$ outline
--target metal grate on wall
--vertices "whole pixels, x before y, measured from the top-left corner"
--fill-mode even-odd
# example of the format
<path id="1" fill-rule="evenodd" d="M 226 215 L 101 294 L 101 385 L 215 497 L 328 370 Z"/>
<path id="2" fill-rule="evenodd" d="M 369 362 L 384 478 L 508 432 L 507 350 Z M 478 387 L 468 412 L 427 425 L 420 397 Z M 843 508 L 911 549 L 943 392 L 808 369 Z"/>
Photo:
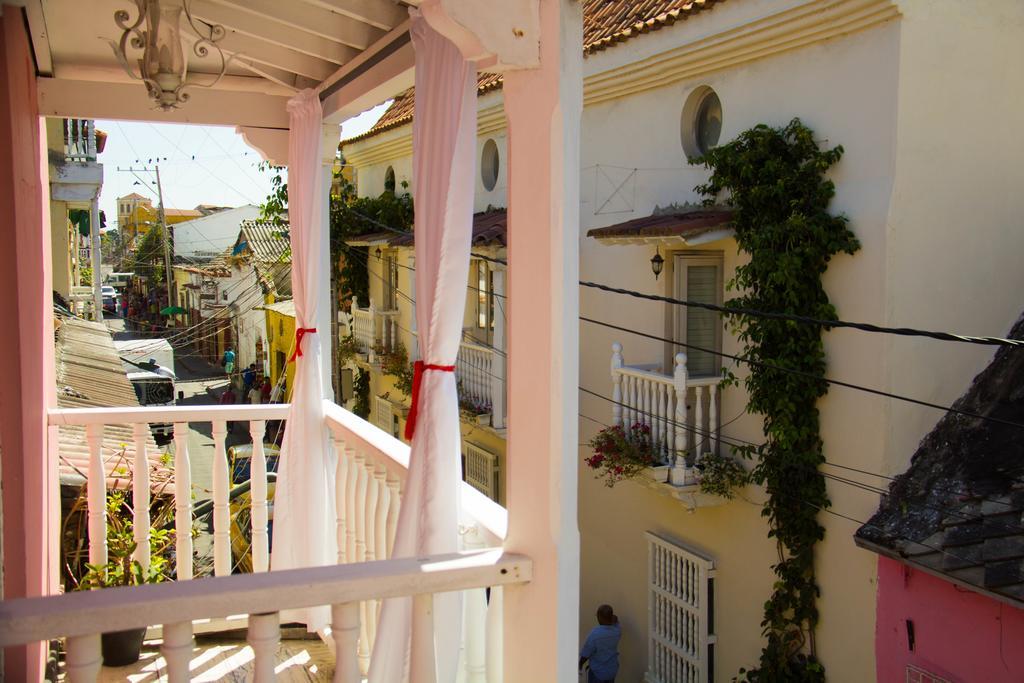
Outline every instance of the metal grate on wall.
<path id="1" fill-rule="evenodd" d="M 388 433 L 392 434 L 392 405 L 389 400 L 378 396 L 374 396 L 373 424 Z"/>
<path id="2" fill-rule="evenodd" d="M 649 596 L 648 663 L 645 678 L 646 683 L 709 683 L 714 680 L 714 653 L 715 641 L 713 616 L 714 582 L 714 560 L 652 532 L 647 532 L 648 550 L 648 592 Z"/>
<path id="3" fill-rule="evenodd" d="M 498 501 L 499 492 L 498 488 L 499 475 L 498 456 L 493 453 L 471 443 L 464 442 L 464 477 L 465 481 L 495 501 Z"/>

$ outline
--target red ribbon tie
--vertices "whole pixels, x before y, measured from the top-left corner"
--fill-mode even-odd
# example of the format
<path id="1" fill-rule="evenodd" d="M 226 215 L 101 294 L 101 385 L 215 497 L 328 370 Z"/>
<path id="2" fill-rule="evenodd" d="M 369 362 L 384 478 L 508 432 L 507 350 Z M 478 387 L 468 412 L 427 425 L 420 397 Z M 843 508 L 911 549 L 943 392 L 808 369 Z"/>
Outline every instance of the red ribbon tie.
<path id="1" fill-rule="evenodd" d="M 301 345 L 304 336 L 308 333 L 315 333 L 317 332 L 316 328 L 300 328 L 296 330 L 296 337 L 295 350 L 288 362 L 294 362 L 297 357 L 303 356 Z"/>
<path id="2" fill-rule="evenodd" d="M 447 365 L 426 364 L 422 361 L 415 361 L 412 388 L 411 405 L 405 428 L 405 439 L 412 440 L 415 430 L 417 418 L 422 374 L 427 371 L 455 372 L 455 365 Z"/>

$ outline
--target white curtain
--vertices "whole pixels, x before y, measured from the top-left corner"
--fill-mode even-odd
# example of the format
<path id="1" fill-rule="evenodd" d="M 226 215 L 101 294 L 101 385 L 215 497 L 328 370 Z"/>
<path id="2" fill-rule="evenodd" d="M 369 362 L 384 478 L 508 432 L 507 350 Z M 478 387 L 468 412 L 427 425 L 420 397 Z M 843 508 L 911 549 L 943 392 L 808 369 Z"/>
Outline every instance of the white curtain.
<path id="1" fill-rule="evenodd" d="M 287 419 L 275 491 L 272 563 L 273 570 L 336 564 L 337 560 L 335 528 L 334 487 L 335 457 L 324 422 L 321 342 L 331 330 L 314 330 L 318 314 L 318 294 L 315 284 L 320 281 L 320 260 L 317 252 L 322 243 L 324 191 L 320 166 L 322 110 L 318 95 L 308 88 L 298 94 L 287 103 L 290 117 L 288 199 L 292 261 L 291 277 L 296 316 L 296 341 L 292 360 L 296 366 L 291 406 Z M 311 632 L 329 625 L 329 606 L 284 612 L 281 620 L 304 622 Z"/>
<path id="2" fill-rule="evenodd" d="M 416 425 L 412 441 L 409 476 L 402 503 L 393 556 L 404 557 L 453 552 L 458 549 L 458 488 L 460 480 L 460 431 L 455 374 L 447 369 L 455 365 L 463 324 L 471 238 L 475 163 L 476 113 L 476 66 L 465 60 L 456 46 L 431 28 L 425 19 L 414 14 L 411 35 L 416 54 L 413 179 L 415 204 L 416 310 L 421 359 Z M 414 609 L 411 599 L 386 600 L 371 662 L 370 679 L 373 683 L 424 682 L 452 683 L 455 679 L 461 630 L 461 593 L 435 595 L 432 619 Z M 417 642 L 434 639 L 434 667 L 410 667 L 410 637 L 415 630 Z"/>

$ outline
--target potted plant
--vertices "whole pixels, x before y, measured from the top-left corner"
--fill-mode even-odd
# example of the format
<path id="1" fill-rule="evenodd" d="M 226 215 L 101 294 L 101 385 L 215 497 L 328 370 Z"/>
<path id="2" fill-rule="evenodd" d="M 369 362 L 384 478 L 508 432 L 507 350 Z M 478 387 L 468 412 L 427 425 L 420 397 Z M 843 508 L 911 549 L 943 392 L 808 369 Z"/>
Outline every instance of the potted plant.
<path id="1" fill-rule="evenodd" d="M 634 478 L 644 473 L 647 469 L 658 465 L 657 448 L 653 442 L 649 425 L 637 422 L 627 429 L 620 425 L 615 425 L 602 430 L 587 443 L 594 451 L 593 455 L 584 460 L 587 466 L 596 471 L 596 477 L 604 480 L 606 486 L 611 487 L 621 481 Z"/>
<path id="2" fill-rule="evenodd" d="M 698 462 L 696 466 L 699 472 L 699 483 L 701 492 L 720 496 L 726 499 L 732 499 L 736 491 L 749 483 L 749 474 L 740 462 L 733 458 L 712 453 L 706 453 Z"/>
<path id="3" fill-rule="evenodd" d="M 102 565 L 86 564 L 87 571 L 78 583 L 77 590 L 88 590 L 124 586 L 133 586 L 161 582 L 169 578 L 170 564 L 168 557 L 174 544 L 174 532 L 166 528 L 151 528 L 149 532 L 150 550 L 149 567 L 145 568 L 133 557 L 138 547 L 134 539 L 133 512 L 124 490 L 113 490 L 107 498 L 107 536 L 108 562 Z M 103 633 L 101 637 L 104 666 L 125 666 L 138 661 L 146 627 L 123 631 Z"/>

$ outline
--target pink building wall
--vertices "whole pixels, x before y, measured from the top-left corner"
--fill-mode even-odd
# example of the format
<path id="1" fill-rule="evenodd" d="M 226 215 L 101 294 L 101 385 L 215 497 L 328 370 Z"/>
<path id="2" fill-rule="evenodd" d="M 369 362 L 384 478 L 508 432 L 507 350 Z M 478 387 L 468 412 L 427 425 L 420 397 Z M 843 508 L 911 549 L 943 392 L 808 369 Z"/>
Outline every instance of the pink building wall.
<path id="1" fill-rule="evenodd" d="M 56 520 L 57 502 L 56 459 L 48 452 L 47 408 L 56 405 L 47 173 L 44 120 L 38 114 L 35 69 L 22 8 L 0 4 L 0 245 L 0 316 L 4 328 L 0 335 L 0 354 L 5 366 L 0 388 L 0 447 L 2 454 L 3 599 L 45 595 L 57 590 Z M 4 679 L 12 681 L 41 681 L 46 657 L 43 643 L 4 650 Z"/>
<path id="2" fill-rule="evenodd" d="M 1024 611 L 882 556 L 879 560 L 876 638 L 877 672 L 879 683 L 938 683 L 943 680 L 952 683 L 1018 683 L 1024 679 Z M 913 623 L 914 643 L 913 651 L 909 646 L 907 619 Z"/>

